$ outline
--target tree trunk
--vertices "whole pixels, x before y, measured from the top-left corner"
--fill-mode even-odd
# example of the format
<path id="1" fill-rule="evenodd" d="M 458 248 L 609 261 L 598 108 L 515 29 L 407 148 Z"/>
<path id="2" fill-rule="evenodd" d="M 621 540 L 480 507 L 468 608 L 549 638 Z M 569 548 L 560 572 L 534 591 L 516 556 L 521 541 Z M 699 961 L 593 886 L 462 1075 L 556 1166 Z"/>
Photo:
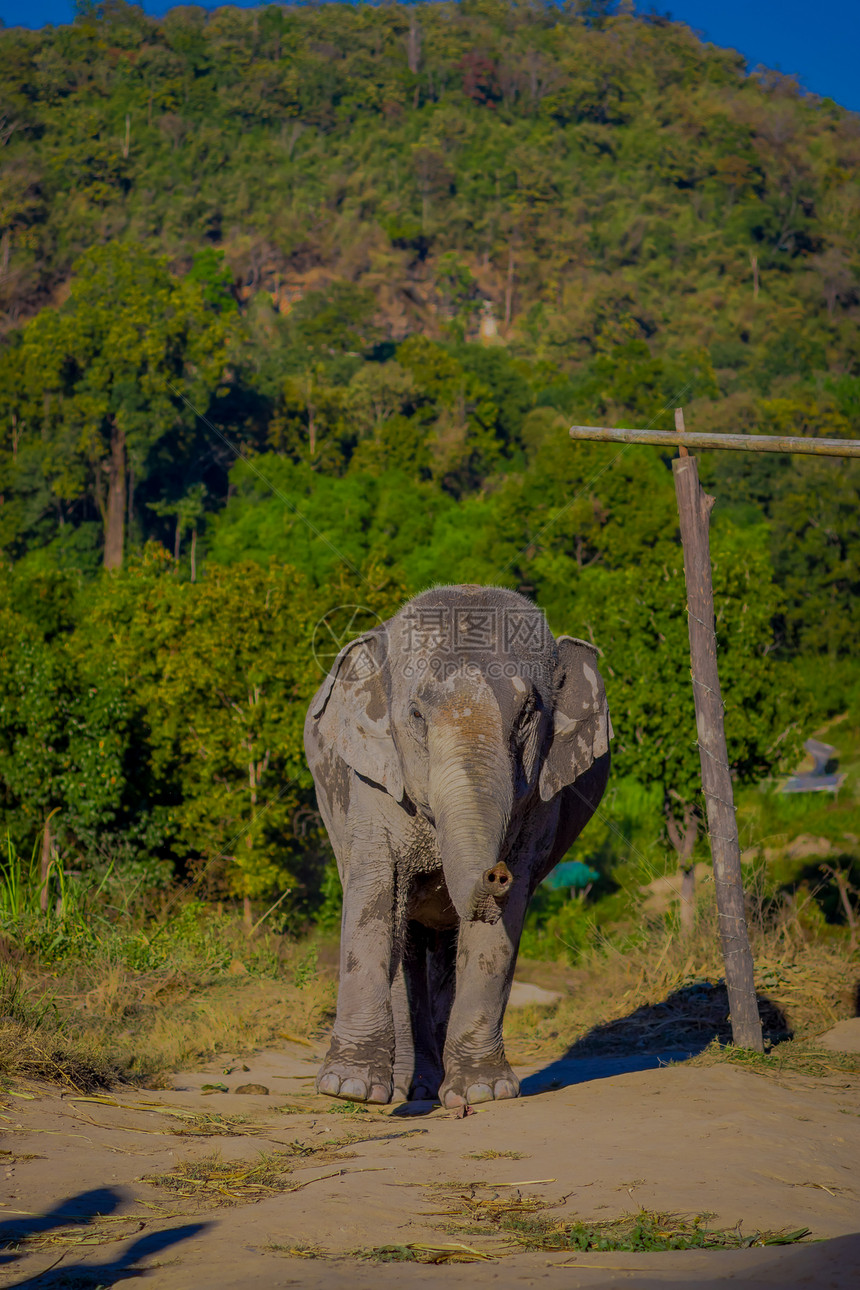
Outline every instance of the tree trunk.
<path id="1" fill-rule="evenodd" d="M 853 952 L 857 947 L 857 918 L 852 905 L 850 897 L 851 886 L 846 872 L 836 866 L 822 865 L 820 869 L 822 873 L 831 877 L 836 884 L 850 934 L 849 952 Z"/>
<path id="2" fill-rule="evenodd" d="M 308 372 L 306 386 L 306 398 L 308 419 L 309 453 L 310 457 L 313 458 L 316 450 L 316 433 L 315 410 L 313 399 L 313 376 Z"/>
<path id="3" fill-rule="evenodd" d="M 135 478 L 133 468 L 129 467 L 128 471 L 126 535 L 130 541 L 133 537 L 133 516 L 134 498 Z"/>
<path id="4" fill-rule="evenodd" d="M 106 569 L 120 569 L 123 561 L 126 502 L 126 467 L 125 436 L 114 419 L 111 430 L 111 453 L 109 465 L 108 493 L 105 526 L 105 543 L 103 564 Z"/>
<path id="5" fill-rule="evenodd" d="M 745 916 L 738 832 L 733 800 L 733 788 L 728 762 L 717 661 L 712 582 L 709 549 L 709 518 L 714 499 L 701 490 L 695 459 L 685 454 L 672 462 L 674 474 L 684 558 L 693 687 L 704 794 L 714 870 L 715 889 L 734 1044 L 763 1052 L 762 1032 L 754 981 L 754 969 Z"/>
<path id="6" fill-rule="evenodd" d="M 192 530 L 190 553 L 190 561 L 191 583 L 196 582 L 196 556 L 197 530 L 196 525 Z"/>
<path id="7" fill-rule="evenodd" d="M 688 940 L 692 937 L 695 927 L 695 869 L 692 864 L 682 869 L 680 896 L 680 928 L 682 940 Z"/>
<path id="8" fill-rule="evenodd" d="M 664 813 L 669 839 L 678 856 L 681 874 L 680 901 L 680 930 L 682 939 L 689 939 L 695 928 L 695 873 L 692 857 L 698 833 L 698 813 L 694 807 L 687 803 L 683 804 L 683 824 L 679 824 L 673 816 L 670 798 L 667 793 L 664 803 Z"/>
<path id="9" fill-rule="evenodd" d="M 514 285 L 514 259 L 513 242 L 509 241 L 509 249 L 508 268 L 505 295 L 505 329 L 509 328 L 511 322 Z"/>
<path id="10" fill-rule="evenodd" d="M 44 824 L 40 867 L 40 909 L 43 915 L 47 913 L 49 900 L 48 883 L 52 851 L 51 815 L 49 815 Z"/>
<path id="11" fill-rule="evenodd" d="M 410 72 L 417 76 L 420 70 L 421 46 L 421 29 L 413 12 L 410 19 L 410 27 L 407 42 L 407 59 Z"/>

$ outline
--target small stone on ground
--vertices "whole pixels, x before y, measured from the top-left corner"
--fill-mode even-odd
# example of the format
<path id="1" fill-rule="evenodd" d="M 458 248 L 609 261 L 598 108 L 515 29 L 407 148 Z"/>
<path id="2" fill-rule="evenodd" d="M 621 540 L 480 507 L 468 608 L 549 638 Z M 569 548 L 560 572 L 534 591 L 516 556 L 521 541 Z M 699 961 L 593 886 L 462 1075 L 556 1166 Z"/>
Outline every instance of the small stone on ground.
<path id="1" fill-rule="evenodd" d="M 526 1006 L 530 1004 L 552 1005 L 560 1001 L 563 997 L 561 993 L 543 988 L 529 983 L 514 981 L 511 990 L 509 1006 L 514 1008 Z"/>

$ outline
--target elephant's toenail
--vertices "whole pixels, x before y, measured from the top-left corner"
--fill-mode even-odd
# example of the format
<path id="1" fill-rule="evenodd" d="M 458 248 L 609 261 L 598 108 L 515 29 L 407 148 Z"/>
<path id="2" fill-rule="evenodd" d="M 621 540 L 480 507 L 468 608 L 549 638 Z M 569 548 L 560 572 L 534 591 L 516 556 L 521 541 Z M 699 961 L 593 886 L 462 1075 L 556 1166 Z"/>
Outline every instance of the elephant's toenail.
<path id="1" fill-rule="evenodd" d="M 474 1104 L 488 1101 L 493 1099 L 493 1090 L 489 1085 L 483 1084 L 474 1084 L 467 1090 L 467 1103 Z"/>
<path id="2" fill-rule="evenodd" d="M 367 1088 L 363 1080 L 353 1078 L 342 1081 L 340 1089 L 340 1097 L 345 1099 L 363 1102 L 367 1100 Z"/>
<path id="3" fill-rule="evenodd" d="M 516 1098 L 519 1094 L 519 1087 L 510 1080 L 500 1080 L 495 1083 L 494 1090 L 494 1095 L 497 1100 Z"/>

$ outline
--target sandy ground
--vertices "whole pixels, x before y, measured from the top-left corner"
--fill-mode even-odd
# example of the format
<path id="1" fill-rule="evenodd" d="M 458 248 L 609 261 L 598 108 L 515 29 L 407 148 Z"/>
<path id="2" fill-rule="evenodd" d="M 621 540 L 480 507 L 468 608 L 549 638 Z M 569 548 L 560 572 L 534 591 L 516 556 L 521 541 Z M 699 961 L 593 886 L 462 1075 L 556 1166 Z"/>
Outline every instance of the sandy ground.
<path id="1" fill-rule="evenodd" d="M 655 1057 L 558 1062 L 525 1078 L 523 1099 L 478 1108 L 465 1120 L 426 1105 L 354 1112 L 311 1093 L 321 1050 L 284 1041 L 282 1049 L 176 1076 L 173 1091 L 115 1093 L 119 1106 L 76 1099 L 46 1087 L 3 1099 L 4 1156 L 0 1157 L 0 1234 L 25 1238 L 0 1255 L 0 1287 L 110 1287 L 135 1278 L 164 1289 L 312 1286 L 378 1290 L 406 1286 L 580 1287 L 643 1286 L 855 1287 L 860 1283 L 860 1080 L 849 1078 L 764 1077 L 727 1065 L 660 1065 Z M 721 1227 L 743 1222 L 743 1230 L 811 1228 L 818 1242 L 781 1248 L 645 1254 L 517 1254 L 488 1262 L 438 1266 L 360 1261 L 346 1253 L 358 1247 L 457 1240 L 440 1230 L 431 1183 L 490 1184 L 485 1194 L 535 1194 L 563 1202 L 555 1212 L 587 1218 L 611 1218 L 640 1207 L 687 1213 L 712 1212 Z M 288 1185 L 302 1188 L 241 1205 L 179 1197 L 142 1179 L 220 1149 L 225 1160 L 256 1161 L 259 1151 L 287 1150 L 295 1142 L 314 1147 L 349 1136 L 353 1142 L 295 1160 Z M 210 1114 L 248 1116 L 234 1137 L 176 1136 L 183 1124 L 162 1111 L 179 1107 Z M 202 1084 L 262 1084 L 268 1094 L 203 1093 Z M 301 1259 L 269 1247 L 324 1246 L 334 1257 Z M 522 1158 L 474 1159 L 471 1154 L 488 1150 L 519 1152 Z"/>

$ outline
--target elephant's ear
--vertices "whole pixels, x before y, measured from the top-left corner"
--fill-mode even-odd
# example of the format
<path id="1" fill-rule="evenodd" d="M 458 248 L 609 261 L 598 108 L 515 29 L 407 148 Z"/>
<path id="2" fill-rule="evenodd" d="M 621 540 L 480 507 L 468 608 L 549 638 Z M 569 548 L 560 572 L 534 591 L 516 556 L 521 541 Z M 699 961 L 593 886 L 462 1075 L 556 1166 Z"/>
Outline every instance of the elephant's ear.
<path id="1" fill-rule="evenodd" d="M 541 770 L 539 784 L 541 798 L 547 801 L 587 771 L 596 760 L 607 753 L 612 732 L 604 685 L 597 664 L 597 649 L 587 642 L 567 636 L 558 637 L 558 662 L 556 670 L 556 693 L 552 740 Z"/>
<path id="2" fill-rule="evenodd" d="M 387 635 L 384 629 L 376 629 L 357 638 L 340 651 L 325 681 L 312 702 L 306 724 L 306 744 L 334 750 L 342 760 L 364 778 L 382 787 L 398 802 L 403 798 L 403 783 L 398 753 L 392 736 L 387 689 L 385 680 Z"/>

